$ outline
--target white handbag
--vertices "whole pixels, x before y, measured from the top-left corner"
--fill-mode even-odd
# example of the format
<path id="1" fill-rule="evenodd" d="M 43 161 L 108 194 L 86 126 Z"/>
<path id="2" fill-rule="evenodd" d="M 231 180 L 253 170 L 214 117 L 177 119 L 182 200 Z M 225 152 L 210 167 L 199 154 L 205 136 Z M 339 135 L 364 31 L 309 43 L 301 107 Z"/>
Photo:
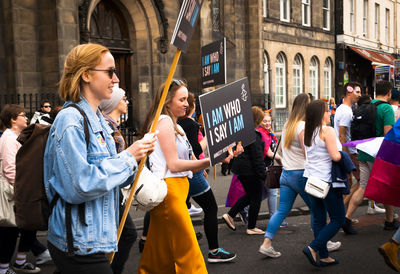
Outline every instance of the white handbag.
<path id="1" fill-rule="evenodd" d="M 330 184 L 316 177 L 310 176 L 307 181 L 305 187 L 305 192 L 317 198 L 324 199 L 327 195 L 329 191 L 330 187 Z"/>
<path id="2" fill-rule="evenodd" d="M 138 209 L 145 211 L 150 211 L 164 200 L 167 194 L 167 186 L 165 180 L 161 179 L 156 176 L 144 165 L 136 186 L 134 190 L 134 196 L 133 200 L 132 205 Z M 129 198 L 130 189 L 123 188 L 122 192 L 124 196 L 123 203 Z"/>
<path id="3" fill-rule="evenodd" d="M 0 173 L 0 226 L 5 227 L 16 227 L 16 223 L 14 209 L 14 199 L 13 201 L 14 194 L 14 190 L 13 186 L 4 180 L 3 181 L 2 176 Z"/>

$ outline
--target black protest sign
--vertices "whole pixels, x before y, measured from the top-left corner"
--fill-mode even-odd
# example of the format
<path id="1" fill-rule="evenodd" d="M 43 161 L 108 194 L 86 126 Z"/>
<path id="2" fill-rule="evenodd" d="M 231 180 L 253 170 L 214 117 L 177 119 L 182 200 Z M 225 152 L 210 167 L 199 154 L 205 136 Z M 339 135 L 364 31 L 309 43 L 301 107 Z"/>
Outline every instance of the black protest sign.
<path id="1" fill-rule="evenodd" d="M 182 4 L 181 8 L 173 34 L 171 41 L 171 43 L 178 48 L 183 52 L 186 53 L 189 46 L 190 41 L 194 31 L 194 27 L 200 14 L 200 10 L 203 2 L 203 0 L 185 0 Z"/>
<path id="2" fill-rule="evenodd" d="M 227 152 L 229 147 L 234 146 L 240 141 L 244 147 L 255 141 L 255 130 L 251 106 L 252 108 L 248 82 L 247 78 L 243 78 L 209 93 L 204 94 L 199 97 L 208 147 L 211 164 L 214 165 L 228 156 Z"/>
<path id="3" fill-rule="evenodd" d="M 224 39 L 214 42 L 205 46 L 201 48 L 201 53 L 202 75 L 202 88 L 212 87 L 218 85 L 227 83 L 226 82 L 226 40 L 224 37 Z"/>

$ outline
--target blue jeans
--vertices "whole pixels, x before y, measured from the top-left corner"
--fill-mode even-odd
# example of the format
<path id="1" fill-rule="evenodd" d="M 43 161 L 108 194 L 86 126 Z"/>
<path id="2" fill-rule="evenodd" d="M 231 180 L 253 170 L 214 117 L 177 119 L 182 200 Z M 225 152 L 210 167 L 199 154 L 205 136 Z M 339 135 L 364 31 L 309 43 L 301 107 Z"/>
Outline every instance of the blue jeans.
<path id="1" fill-rule="evenodd" d="M 311 204 L 311 210 L 314 215 L 313 223 L 314 236 L 314 240 L 311 242 L 310 247 L 317 252 L 319 252 L 320 258 L 324 259 L 329 257 L 329 253 L 326 246 L 327 242 L 334 237 L 345 222 L 345 210 L 342 193 L 342 190 L 333 189 L 331 188 L 328 193 L 325 199 L 320 199 L 313 196 L 309 195 Z M 327 213 L 329 214 L 330 222 L 331 223 L 327 224 Z"/>
<path id="2" fill-rule="evenodd" d="M 304 170 L 283 170 L 280 179 L 280 198 L 278 210 L 274 214 L 271 218 L 268 224 L 267 230 L 264 237 L 268 238 L 272 240 L 282 222 L 287 216 L 292 208 L 292 207 L 297 196 L 299 194 L 310 209 L 309 195 L 306 193 L 304 191 L 306 180 L 303 176 Z M 313 219 L 311 211 L 311 220 Z"/>
<path id="3" fill-rule="evenodd" d="M 275 189 L 267 189 L 267 193 L 268 203 L 269 213 L 271 217 L 276 212 L 277 208 L 277 200 L 278 188 L 273 188 Z"/>
<path id="4" fill-rule="evenodd" d="M 400 228 L 398 229 L 397 230 L 395 234 L 394 234 L 392 238 L 395 239 L 399 244 L 400 242 Z"/>

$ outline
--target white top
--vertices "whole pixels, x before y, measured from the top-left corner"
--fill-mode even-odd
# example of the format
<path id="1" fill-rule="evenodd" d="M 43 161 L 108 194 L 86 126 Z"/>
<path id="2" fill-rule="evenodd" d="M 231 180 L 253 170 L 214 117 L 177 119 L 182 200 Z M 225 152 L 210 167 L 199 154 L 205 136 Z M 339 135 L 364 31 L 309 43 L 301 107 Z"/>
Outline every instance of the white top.
<path id="1" fill-rule="evenodd" d="M 160 178 L 179 177 L 187 177 L 191 178 L 193 174 L 192 171 L 186 171 L 173 173 L 168 169 L 166 173 L 166 161 L 160 145 L 158 138 L 155 144 L 155 150 L 150 154 L 149 159 L 150 165 L 150 169 L 153 173 L 155 175 Z M 178 157 L 179 159 L 188 160 L 192 160 L 192 148 L 185 134 L 183 137 L 179 133 L 175 133 Z M 163 119 L 167 119 L 171 122 L 171 127 L 173 127 L 173 122 L 171 118 L 167 115 L 160 115 L 159 121 Z M 182 132 L 185 131 L 177 124 L 178 129 Z"/>
<path id="2" fill-rule="evenodd" d="M 334 127 L 336 135 L 339 139 L 339 126 L 342 126 L 347 128 L 346 135 L 346 142 L 352 141 L 351 140 L 351 135 L 350 131 L 351 123 L 353 119 L 353 113 L 352 108 L 347 105 L 343 104 L 341 104 L 337 109 L 335 114 L 334 121 Z M 352 147 L 348 147 L 350 154 L 354 154 L 358 152 L 356 149 Z"/>
<path id="3" fill-rule="evenodd" d="M 304 129 L 305 121 L 300 121 L 297 126 L 295 137 L 292 142 L 290 148 L 284 148 L 285 140 L 285 134 L 286 128 L 283 130 L 281 139 L 282 153 L 282 157 L 283 169 L 288 170 L 300 170 L 304 169 L 305 165 L 305 156 L 301 147 L 299 135 Z"/>
<path id="4" fill-rule="evenodd" d="M 314 176 L 326 182 L 332 182 L 331 178 L 332 160 L 327 149 L 325 142 L 320 138 L 319 133 L 319 129 L 314 130 L 315 137 L 311 146 L 305 146 L 306 154 L 306 162 L 305 166 L 304 177 Z M 342 150 L 342 146 L 338 138 L 336 138 L 337 147 L 340 152 Z"/>

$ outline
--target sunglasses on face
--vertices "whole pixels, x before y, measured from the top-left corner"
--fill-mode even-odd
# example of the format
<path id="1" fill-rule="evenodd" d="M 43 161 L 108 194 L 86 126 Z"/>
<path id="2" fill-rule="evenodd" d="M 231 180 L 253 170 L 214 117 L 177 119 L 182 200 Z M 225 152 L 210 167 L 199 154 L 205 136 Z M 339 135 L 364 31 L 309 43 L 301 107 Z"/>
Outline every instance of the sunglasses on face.
<path id="1" fill-rule="evenodd" d="M 110 78 L 111 79 L 112 79 L 114 74 L 116 74 L 117 69 L 116 68 L 104 69 L 96 69 L 92 68 L 88 70 L 97 71 L 102 71 L 107 72 Z"/>
<path id="2" fill-rule="evenodd" d="M 51 108 L 53 106 L 49 105 L 44 105 L 43 108 Z"/>

